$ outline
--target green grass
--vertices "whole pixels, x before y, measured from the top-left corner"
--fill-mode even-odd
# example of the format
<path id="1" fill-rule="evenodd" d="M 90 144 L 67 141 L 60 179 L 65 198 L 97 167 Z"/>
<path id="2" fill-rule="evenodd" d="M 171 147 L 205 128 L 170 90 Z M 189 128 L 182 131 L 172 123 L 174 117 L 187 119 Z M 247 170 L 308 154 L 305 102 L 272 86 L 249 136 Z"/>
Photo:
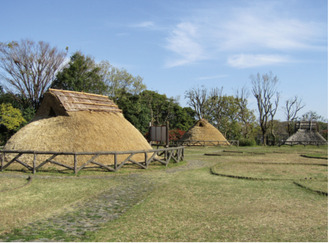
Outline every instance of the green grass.
<path id="1" fill-rule="evenodd" d="M 288 180 L 311 179 L 309 178 L 328 181 L 328 170 L 327 166 L 317 165 L 294 164 L 262 163 L 250 163 L 242 162 L 244 163 L 234 162 L 222 162 L 213 167 L 212 171 L 218 174 L 245 178 L 262 179 L 284 180 Z"/>
<path id="2" fill-rule="evenodd" d="M 3 192 L 9 191 L 18 188 L 22 187 L 27 184 L 27 177 L 25 178 L 7 178 L 3 180 L 1 180 L 0 187 L 0 193 Z"/>
<path id="3" fill-rule="evenodd" d="M 188 147 L 185 151 L 185 162 L 178 164 L 172 164 L 168 167 L 157 165 L 146 170 L 127 167 L 119 173 L 99 171 L 83 171 L 76 177 L 60 173 L 63 178 L 57 178 L 58 174 L 51 172 L 36 173 L 30 185 L 19 189 L 1 192 L 1 189 L 13 189 L 27 183 L 24 178 L 9 178 L 10 175 L 30 175 L 30 173 L 12 172 L 8 171 L 0 173 L 0 233 L 17 230 L 17 235 L 9 240 L 20 240 L 19 229 L 28 224 L 64 212 L 69 212 L 73 204 L 81 200 L 93 200 L 95 195 L 118 184 L 117 177 L 125 176 L 131 173 L 141 173 L 156 184 L 156 189 L 141 202 L 131 208 L 117 219 L 104 224 L 100 230 L 86 233 L 84 237 L 79 239 L 63 235 L 63 232 L 54 232 L 51 228 L 46 232 L 40 232 L 38 237 L 42 239 L 50 235 L 57 235 L 56 239 L 63 237 L 65 241 L 207 241 L 322 241 L 328 241 L 328 197 L 313 192 L 314 190 L 327 191 L 327 160 L 301 157 L 302 154 L 327 154 L 327 146 L 283 146 L 279 147 L 245 147 L 241 148 L 205 147 Z M 229 174 L 249 177 L 276 178 L 281 180 L 266 181 L 238 179 L 210 174 L 210 168 Z M 200 168 L 196 167 L 171 173 L 166 173 L 192 163 L 204 165 Z M 226 156 L 205 156 L 204 153 L 226 153 Z M 244 153 L 229 153 L 222 150 L 241 151 Z M 293 182 L 297 182 L 305 187 L 296 186 Z"/>
<path id="4" fill-rule="evenodd" d="M 326 160 L 328 159 L 328 155 L 327 154 L 319 153 L 316 153 L 312 154 L 304 154 L 301 156 L 309 158 L 323 159 L 327 159 Z"/>
<path id="5" fill-rule="evenodd" d="M 30 185 L 19 189 L 2 192 L 0 198 L 0 233 L 8 231 L 30 222 L 38 220 L 60 212 L 70 210 L 70 206 L 71 204 L 80 200 L 86 200 L 93 197 L 96 194 L 117 184 L 113 178 L 95 179 L 90 178 L 78 179 L 63 179 L 49 178 L 43 179 L 36 176 Z M 20 182 L 22 178 L 14 178 L 0 177 L 0 183 L 1 185 L 9 183 L 16 180 Z"/>
<path id="6" fill-rule="evenodd" d="M 72 239 L 68 237 L 67 236 L 63 230 L 57 230 L 49 229 L 41 231 L 40 231 L 36 234 L 34 234 L 26 236 L 20 229 L 15 229 L 14 231 L 6 241 L 10 242 L 15 241 L 33 241 L 36 239 L 48 239 L 55 235 L 58 237 L 56 238 L 61 238 L 63 242 L 64 241 L 71 241 Z"/>
<path id="7" fill-rule="evenodd" d="M 320 192 L 328 193 L 328 181 L 309 180 L 300 180 L 295 182 L 302 186 L 313 191 Z"/>
<path id="8" fill-rule="evenodd" d="M 92 241 L 219 241 L 325 241 L 327 237 L 327 198 L 306 192 L 291 183 L 283 182 L 260 182 L 219 177 L 210 175 L 208 169 L 201 169 L 182 173 L 178 177 L 172 176 L 161 179 L 162 185 L 142 204 L 135 207 L 116 221 L 107 224 L 104 229 L 99 231 L 85 240 Z"/>

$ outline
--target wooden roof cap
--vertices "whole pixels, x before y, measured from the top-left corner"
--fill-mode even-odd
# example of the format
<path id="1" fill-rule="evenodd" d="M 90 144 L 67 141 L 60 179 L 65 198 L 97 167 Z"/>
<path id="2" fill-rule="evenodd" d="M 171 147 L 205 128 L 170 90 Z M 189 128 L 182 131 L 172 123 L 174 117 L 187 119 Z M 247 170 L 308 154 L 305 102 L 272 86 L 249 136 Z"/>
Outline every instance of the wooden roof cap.
<path id="1" fill-rule="evenodd" d="M 101 95 L 82 92 L 64 90 L 54 89 L 49 89 L 49 92 L 57 98 L 63 107 L 67 112 L 78 111 L 93 111 L 116 112 L 122 112 L 114 102 L 108 98 L 108 96 Z"/>

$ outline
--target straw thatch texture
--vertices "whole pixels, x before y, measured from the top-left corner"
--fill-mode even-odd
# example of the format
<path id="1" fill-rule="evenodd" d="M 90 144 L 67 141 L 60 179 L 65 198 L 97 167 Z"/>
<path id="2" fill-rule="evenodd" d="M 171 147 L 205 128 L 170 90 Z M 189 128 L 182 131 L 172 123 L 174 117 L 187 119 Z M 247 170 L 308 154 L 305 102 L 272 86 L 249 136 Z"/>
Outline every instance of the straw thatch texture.
<path id="1" fill-rule="evenodd" d="M 52 90 L 44 96 L 45 98 L 38 112 L 35 120 L 21 129 L 9 140 L 5 146 L 4 150 L 24 150 L 45 151 L 68 152 L 87 152 L 110 151 L 119 151 L 148 150 L 153 149 L 143 136 L 130 122 L 126 120 L 121 112 L 115 104 L 106 97 L 95 95 L 76 92 L 71 92 L 56 90 Z M 113 156 L 103 156 L 99 162 L 109 164 L 113 164 Z M 137 154 L 132 158 L 137 161 L 143 161 L 145 157 L 141 154 Z M 85 156 L 85 158 L 78 161 L 80 165 L 92 157 Z M 118 156 L 119 160 L 128 156 Z M 66 160 L 72 162 L 72 158 Z"/>
<path id="2" fill-rule="evenodd" d="M 122 112 L 115 103 L 106 96 L 100 95 L 81 92 L 70 91 L 54 89 L 49 89 L 49 92 L 45 93 L 44 98 L 41 105 L 36 114 L 36 119 L 39 119 L 48 117 L 59 116 L 63 115 L 68 116 L 68 112 L 89 111 L 120 112 Z"/>
<path id="3" fill-rule="evenodd" d="M 285 144 L 289 145 L 300 144 L 306 144 L 304 145 L 311 144 L 327 144 L 327 141 L 322 137 L 320 133 L 314 130 L 300 129 L 286 140 Z"/>
<path id="4" fill-rule="evenodd" d="M 230 145 L 229 143 L 220 131 L 217 129 L 206 120 L 205 119 L 201 119 L 194 124 L 182 137 L 179 141 L 181 143 L 189 143 L 189 141 L 205 141 L 201 144 L 203 145 L 210 146 L 215 144 L 209 141 L 220 141 L 219 145 Z"/>

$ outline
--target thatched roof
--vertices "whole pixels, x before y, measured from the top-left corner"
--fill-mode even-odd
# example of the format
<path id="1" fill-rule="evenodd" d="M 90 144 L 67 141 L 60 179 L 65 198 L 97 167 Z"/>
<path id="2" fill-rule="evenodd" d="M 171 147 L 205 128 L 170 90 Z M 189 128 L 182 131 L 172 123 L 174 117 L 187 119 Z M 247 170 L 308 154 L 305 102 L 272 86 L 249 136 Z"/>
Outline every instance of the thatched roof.
<path id="1" fill-rule="evenodd" d="M 47 92 L 34 120 L 20 130 L 9 140 L 5 146 L 5 150 L 24 150 L 45 151 L 68 152 L 87 152 L 110 151 L 121 151 L 150 150 L 152 148 L 144 137 L 123 115 L 115 104 L 105 96 L 69 91 L 51 89 Z"/>
<path id="2" fill-rule="evenodd" d="M 194 124 L 182 137 L 179 141 L 180 143 L 187 144 L 187 146 L 190 142 L 194 145 L 199 145 L 194 141 L 201 141 L 200 145 L 214 145 L 214 141 L 219 142 L 216 144 L 225 145 L 229 145 L 229 143 L 220 131 L 217 129 L 206 120 L 205 119 L 201 119 Z"/>
<path id="3" fill-rule="evenodd" d="M 303 129 L 299 129 L 296 133 L 291 136 L 286 140 L 285 144 L 289 145 L 300 144 L 306 144 L 304 145 L 313 144 L 327 144 L 327 141 L 322 137 L 320 133 L 314 130 Z"/>
<path id="4" fill-rule="evenodd" d="M 45 92 L 44 98 L 41 105 L 36 114 L 37 119 L 41 118 L 50 117 L 61 115 L 68 115 L 68 112 L 85 111 L 92 111 L 115 112 L 122 112 L 115 103 L 106 96 L 100 95 L 81 92 L 54 89 L 50 89 L 46 94 Z"/>

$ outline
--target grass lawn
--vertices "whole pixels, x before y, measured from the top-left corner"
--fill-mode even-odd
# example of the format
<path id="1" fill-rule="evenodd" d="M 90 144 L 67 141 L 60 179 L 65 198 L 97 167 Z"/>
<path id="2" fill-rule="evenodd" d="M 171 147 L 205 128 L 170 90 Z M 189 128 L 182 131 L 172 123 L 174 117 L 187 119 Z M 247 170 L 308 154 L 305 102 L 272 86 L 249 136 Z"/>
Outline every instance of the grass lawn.
<path id="1" fill-rule="evenodd" d="M 141 173 L 151 181 L 155 182 L 155 190 L 140 203 L 132 207 L 118 218 L 104 224 L 101 229 L 87 234 L 80 241 L 195 241 L 328 241 L 328 197 L 313 191 L 327 191 L 327 160 L 301 156 L 315 154 L 327 157 L 327 147 L 305 146 L 283 146 L 281 147 L 231 147 L 227 148 L 215 147 L 188 147 L 185 151 L 185 160 L 182 166 L 165 167 L 145 170 L 123 169 L 120 174 L 99 172 L 89 172 L 77 178 L 68 175 L 66 179 L 59 179 L 52 175 L 47 178 L 36 175 L 30 185 L 20 188 L 26 182 L 20 177 L 11 178 L 6 175 L 23 175 L 17 172 L 2 172 L 4 176 L 0 176 L 0 234 L 18 228 L 36 220 L 70 210 L 70 206 L 80 200 L 91 200 L 97 194 L 116 185 L 116 176 L 124 176 L 130 173 Z M 236 176 L 236 178 L 211 174 L 211 169 L 219 174 Z M 259 180 L 238 179 L 244 177 L 256 178 Z M 15 190 L 4 191 L 9 188 L 19 188 Z M 102 178 L 92 178 L 93 174 Z M 293 182 L 297 182 L 304 187 L 298 186 Z M 216 155 L 207 157 L 206 153 Z"/>
<path id="2" fill-rule="evenodd" d="M 0 188 L 7 189 L 9 190 L 0 192 L 0 234 L 14 229 L 31 222 L 65 211 L 70 210 L 70 205 L 81 200 L 86 200 L 92 197 L 99 192 L 116 184 L 115 180 L 103 179 L 71 179 L 39 178 L 36 176 L 33 180 L 30 185 L 15 190 L 14 188 L 21 186 L 26 179 L 20 178 L 16 178 L 0 177 Z"/>

